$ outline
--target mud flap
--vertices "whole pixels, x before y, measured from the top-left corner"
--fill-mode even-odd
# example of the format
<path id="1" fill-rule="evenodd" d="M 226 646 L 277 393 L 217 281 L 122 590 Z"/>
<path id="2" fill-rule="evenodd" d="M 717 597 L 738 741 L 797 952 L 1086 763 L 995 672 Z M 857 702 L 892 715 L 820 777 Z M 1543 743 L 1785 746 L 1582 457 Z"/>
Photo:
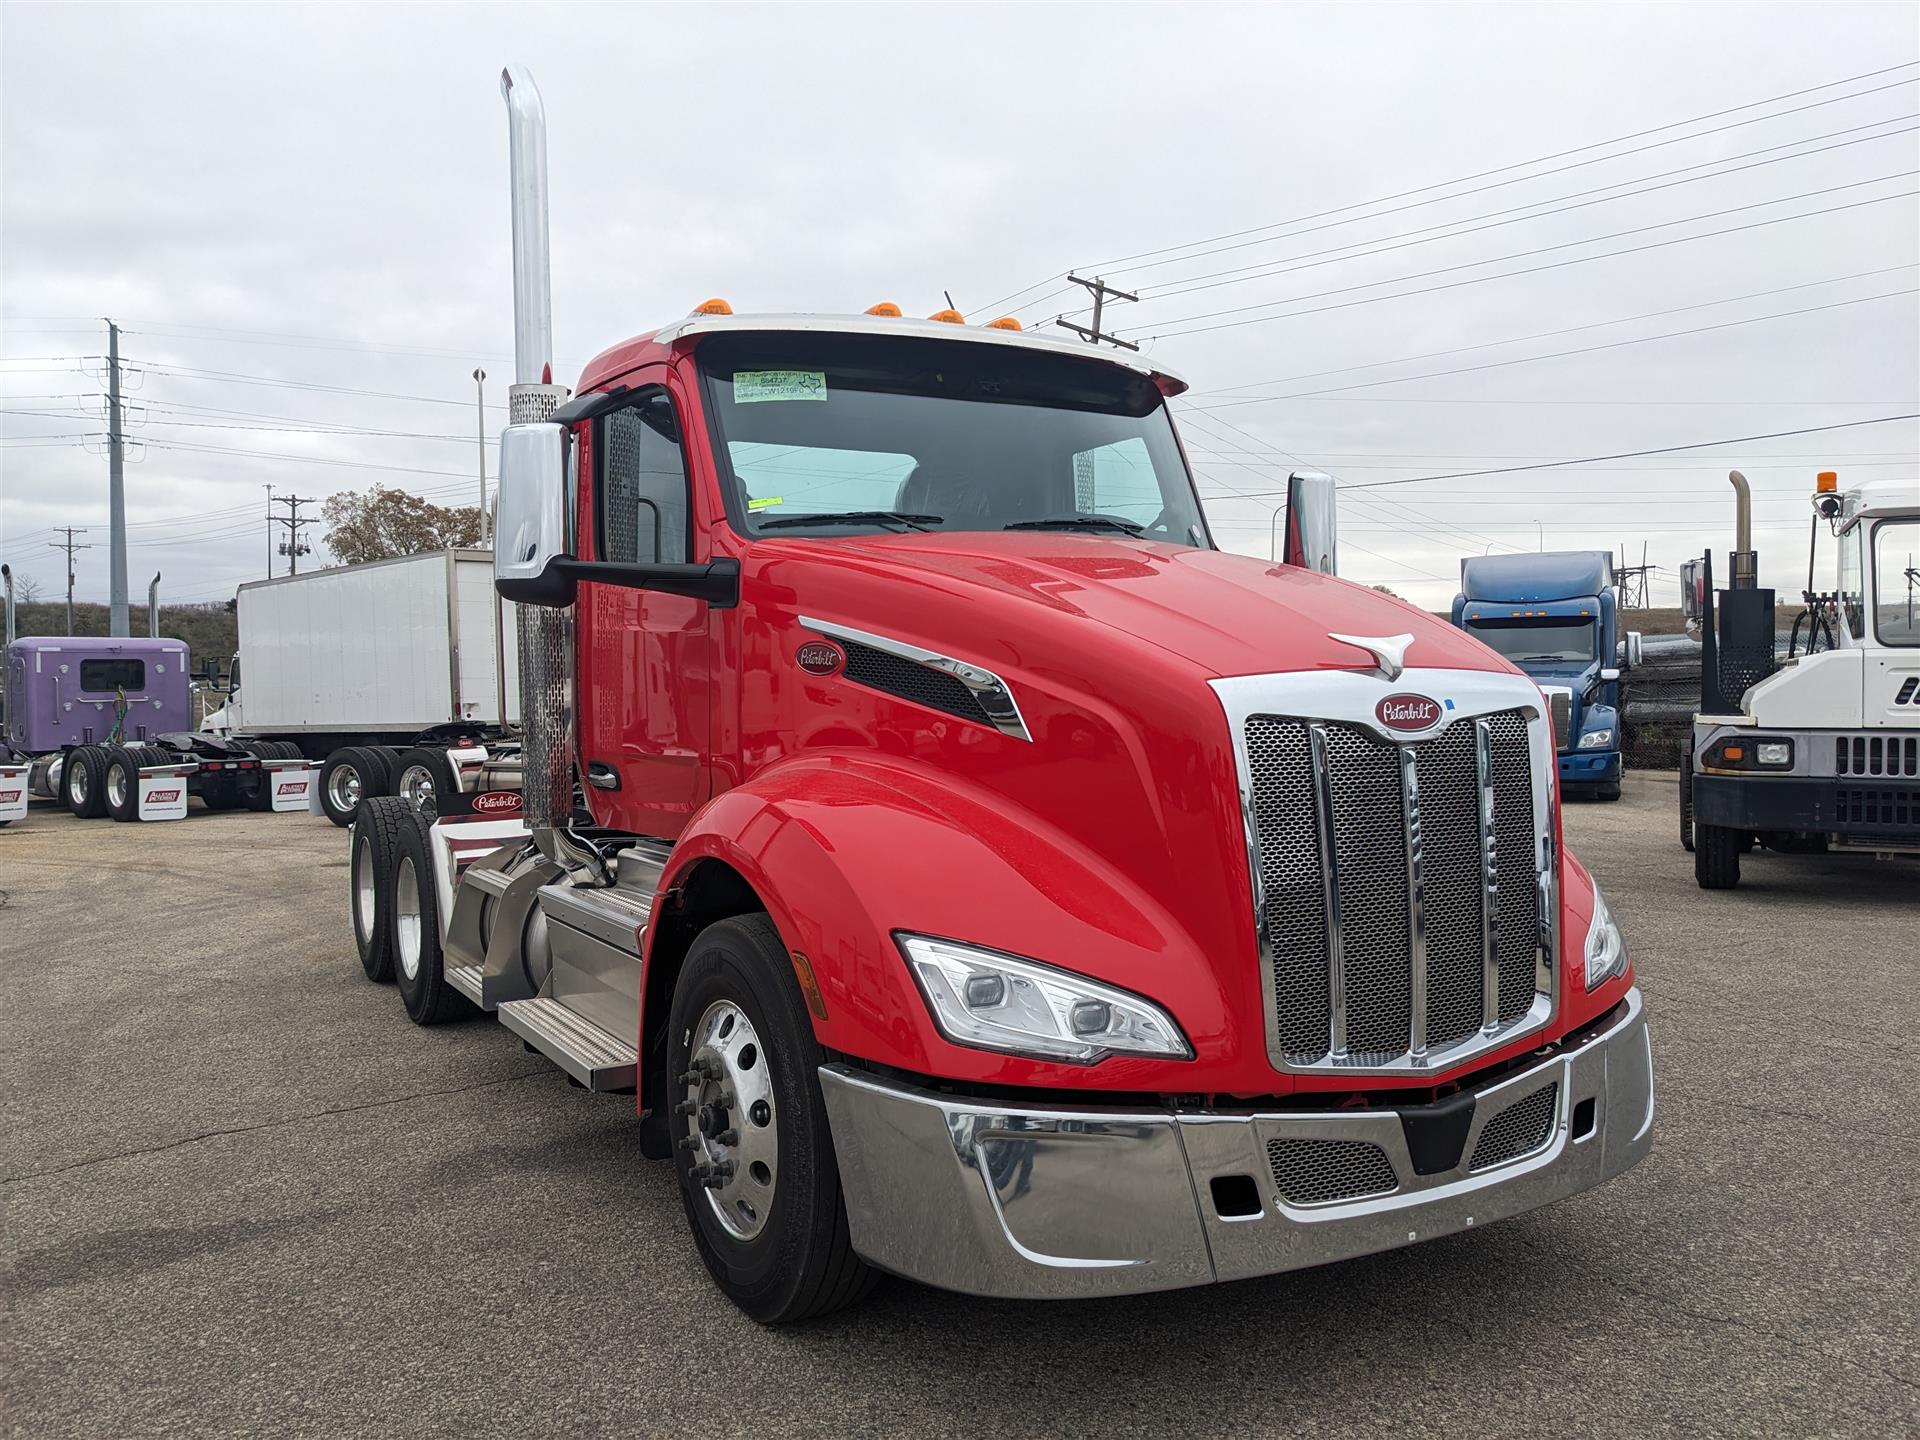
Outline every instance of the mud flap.
<path id="1" fill-rule="evenodd" d="M 141 822 L 185 819 L 187 812 L 187 778 L 200 768 L 197 763 L 139 767 L 137 817 Z"/>

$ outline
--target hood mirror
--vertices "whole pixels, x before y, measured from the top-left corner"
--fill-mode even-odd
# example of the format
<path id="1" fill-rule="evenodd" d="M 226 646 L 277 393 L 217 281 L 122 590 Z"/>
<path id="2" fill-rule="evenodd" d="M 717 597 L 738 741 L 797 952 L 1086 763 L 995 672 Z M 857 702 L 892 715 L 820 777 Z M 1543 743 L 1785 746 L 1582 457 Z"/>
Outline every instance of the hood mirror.
<path id="1" fill-rule="evenodd" d="M 1336 486 L 1333 477 L 1322 472 L 1296 471 L 1289 475 L 1287 490 L 1286 540 L 1283 560 L 1287 563 L 1331 575 L 1337 573 L 1337 513 Z"/>

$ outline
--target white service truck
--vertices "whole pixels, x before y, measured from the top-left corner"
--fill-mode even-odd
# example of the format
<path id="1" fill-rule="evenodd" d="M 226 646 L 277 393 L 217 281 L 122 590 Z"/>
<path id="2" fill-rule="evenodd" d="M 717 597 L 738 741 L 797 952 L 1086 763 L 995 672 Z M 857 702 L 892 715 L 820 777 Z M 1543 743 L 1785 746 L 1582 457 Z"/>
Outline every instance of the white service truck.
<path id="1" fill-rule="evenodd" d="M 511 604 L 496 598 L 490 550 L 451 549 L 249 583 L 238 588 L 238 640 L 228 701 L 202 723 L 208 733 L 288 743 L 320 764 L 319 803 L 326 816 L 344 827 L 363 795 L 399 794 L 430 816 L 445 806 L 450 795 L 519 789 L 518 684 L 502 687 L 501 676 L 516 674 L 518 650 Z"/>

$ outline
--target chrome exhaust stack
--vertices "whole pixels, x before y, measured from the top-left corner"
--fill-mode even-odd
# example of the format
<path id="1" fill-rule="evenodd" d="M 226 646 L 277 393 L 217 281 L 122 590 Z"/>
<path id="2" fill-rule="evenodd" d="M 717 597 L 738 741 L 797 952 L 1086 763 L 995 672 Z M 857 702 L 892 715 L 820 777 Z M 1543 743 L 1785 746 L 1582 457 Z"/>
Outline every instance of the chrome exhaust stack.
<path id="1" fill-rule="evenodd" d="M 577 879 L 602 884 L 605 871 L 596 854 L 565 834 L 574 810 L 574 608 L 522 604 L 515 610 L 520 672 L 524 815 L 538 851 Z M 544 106 L 532 75 L 522 66 L 503 68 L 500 87 L 508 113 L 513 271 L 515 382 L 509 389 L 509 423 L 518 424 L 545 421 L 568 398 L 567 388 L 552 384 L 552 324 L 548 227 L 548 176 Z"/>
<path id="2" fill-rule="evenodd" d="M 1757 585 L 1757 556 L 1752 547 L 1751 536 L 1751 498 L 1748 482 L 1739 470 L 1729 472 L 1729 479 L 1736 493 L 1736 547 L 1729 556 L 1729 589 L 1754 589 Z"/>
<path id="3" fill-rule="evenodd" d="M 162 573 L 156 572 L 149 585 L 148 604 L 149 638 L 159 638 L 161 634 L 159 620 L 157 595 Z"/>
<path id="4" fill-rule="evenodd" d="M 10 566 L 0 564 L 0 577 L 4 577 L 5 595 L 5 641 L 9 646 L 16 639 L 16 616 L 14 582 Z"/>

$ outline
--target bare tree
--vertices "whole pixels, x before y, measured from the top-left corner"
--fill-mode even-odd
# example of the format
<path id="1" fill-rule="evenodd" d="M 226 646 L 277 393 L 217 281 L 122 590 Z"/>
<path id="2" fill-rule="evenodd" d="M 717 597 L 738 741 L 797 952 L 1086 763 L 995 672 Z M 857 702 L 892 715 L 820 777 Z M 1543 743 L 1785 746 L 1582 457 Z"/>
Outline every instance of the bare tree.
<path id="1" fill-rule="evenodd" d="M 478 507 L 442 507 L 400 489 L 375 487 L 364 492 L 339 492 L 327 498 L 322 507 L 327 548 L 341 561 L 348 564 L 392 558 L 448 548 L 479 545 L 481 536 L 481 512 Z"/>
<path id="2" fill-rule="evenodd" d="M 17 603 L 23 605 L 39 603 L 44 599 L 45 591 L 42 582 L 33 576 L 22 574 L 16 571 L 14 577 L 15 598 Z"/>

